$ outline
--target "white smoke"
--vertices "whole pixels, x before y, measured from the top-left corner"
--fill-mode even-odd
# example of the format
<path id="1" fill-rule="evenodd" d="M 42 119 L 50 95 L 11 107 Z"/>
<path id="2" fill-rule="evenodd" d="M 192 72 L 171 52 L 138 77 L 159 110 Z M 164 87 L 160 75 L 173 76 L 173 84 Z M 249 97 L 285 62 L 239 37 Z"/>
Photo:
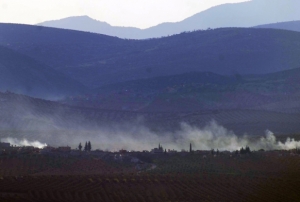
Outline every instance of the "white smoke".
<path id="1" fill-rule="evenodd" d="M 104 128 L 94 131 L 79 131 L 79 133 L 84 134 L 84 138 L 78 136 L 78 134 L 73 133 L 66 136 L 73 138 L 67 142 L 76 148 L 80 142 L 83 143 L 90 140 L 92 144 L 93 149 L 99 149 L 112 151 L 116 151 L 120 149 L 135 150 L 141 151 L 142 150 L 150 150 L 155 147 L 160 143 L 164 149 L 187 150 L 189 149 L 189 145 L 191 142 L 194 150 L 206 150 L 217 149 L 221 151 L 227 150 L 228 151 L 233 151 L 238 150 L 243 147 L 249 146 L 251 150 L 257 150 L 261 149 L 268 150 L 274 150 L 281 149 L 286 150 L 293 149 L 300 146 L 300 141 L 296 141 L 293 139 L 287 138 L 286 142 L 277 141 L 275 136 L 272 132 L 268 130 L 259 138 L 254 139 L 253 137 L 245 135 L 241 136 L 237 136 L 234 132 L 228 130 L 214 121 L 212 121 L 202 128 L 199 128 L 182 122 L 180 130 L 173 132 L 154 132 L 141 124 L 136 124 L 125 126 L 117 126 Z M 68 139 L 67 137 L 63 139 Z"/>
<path id="2" fill-rule="evenodd" d="M 232 132 L 221 126 L 215 121 L 211 121 L 209 124 L 202 129 L 196 128 L 198 127 L 193 127 L 187 124 L 183 123 L 181 127 L 182 129 L 175 134 L 177 138 L 176 143 L 180 145 L 187 145 L 191 142 L 194 148 L 197 149 L 204 150 L 215 149 L 233 151 L 248 146 L 253 150 L 257 150 L 261 149 L 268 150 L 286 150 L 293 149 L 300 146 L 300 141 L 296 141 L 293 139 L 289 138 L 284 142 L 277 141 L 275 135 L 267 129 L 264 136 L 258 139 L 254 140 L 249 136 L 245 135 L 240 137 L 236 135 Z"/>
<path id="3" fill-rule="evenodd" d="M 202 128 L 192 126 L 186 123 L 182 123 L 180 129 L 175 132 L 153 132 L 142 123 L 139 122 L 125 125 L 117 125 L 104 127 L 93 130 L 87 130 L 84 128 L 81 130 L 68 130 L 57 132 L 54 134 L 47 134 L 47 137 L 52 137 L 47 142 L 54 146 L 70 146 L 74 149 L 78 147 L 80 142 L 83 146 L 86 141 L 91 141 L 93 150 L 96 149 L 115 151 L 122 149 L 139 151 L 146 150 L 150 150 L 155 147 L 160 143 L 164 149 L 174 149 L 179 151 L 183 149 L 188 150 L 189 146 L 191 142 L 194 150 L 206 150 L 217 149 L 221 151 L 233 151 L 238 150 L 243 147 L 249 146 L 251 150 L 257 150 L 261 149 L 268 150 L 286 150 L 293 149 L 300 146 L 300 141 L 289 138 L 284 142 L 277 141 L 275 136 L 272 132 L 268 130 L 259 138 L 254 139 L 253 137 L 245 135 L 241 136 L 238 136 L 231 131 L 218 124 L 216 121 L 212 121 Z M 2 138 L 1 142 L 8 142 L 13 145 L 24 146 L 32 146 L 40 148 L 48 145 L 39 141 L 30 141 L 26 139 L 8 138 Z M 42 135 L 39 140 L 45 141 Z"/>
<path id="4" fill-rule="evenodd" d="M 46 146 L 47 146 L 47 144 L 39 142 L 40 141 L 29 141 L 26 139 L 24 139 L 20 140 L 16 138 L 12 138 L 8 137 L 9 138 L 1 138 L 1 142 L 6 142 L 12 144 L 10 145 L 23 146 L 32 146 L 38 148 L 42 148 Z"/>
<path id="5" fill-rule="evenodd" d="M 260 146 L 263 147 L 268 150 L 281 149 L 285 150 L 294 149 L 298 147 L 300 147 L 300 141 L 295 141 L 295 139 L 291 138 L 288 137 L 286 141 L 283 143 L 280 141 L 276 141 L 276 138 L 272 132 L 268 130 L 266 130 L 266 137 L 262 137 L 259 142 Z"/>
<path id="6" fill-rule="evenodd" d="M 225 128 L 219 125 L 214 121 L 212 121 L 202 129 L 197 128 L 184 123 L 181 124 L 181 130 L 174 135 L 177 137 L 176 143 L 182 145 L 187 145 L 190 143 L 192 143 L 194 149 L 205 150 L 215 149 L 224 150 L 234 150 L 247 144 L 246 138 L 239 139 L 232 131 L 229 131 Z"/>

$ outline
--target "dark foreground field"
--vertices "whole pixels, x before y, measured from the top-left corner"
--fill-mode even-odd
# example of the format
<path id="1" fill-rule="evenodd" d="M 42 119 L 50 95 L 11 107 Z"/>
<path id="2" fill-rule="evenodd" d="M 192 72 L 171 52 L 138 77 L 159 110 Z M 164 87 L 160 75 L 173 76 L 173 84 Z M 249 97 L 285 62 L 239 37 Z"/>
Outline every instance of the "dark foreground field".
<path id="1" fill-rule="evenodd" d="M 228 201 L 300 201 L 299 189 L 300 185 L 300 156 L 281 151 L 275 152 L 255 152 L 246 155 L 222 154 L 216 156 L 209 154 L 168 154 L 144 157 L 146 166 L 144 170 L 136 170 L 134 163 L 123 161 L 115 161 L 111 159 L 48 157 L 37 155 L 18 157 L 1 157 L 0 169 L 0 201 L 47 201 L 51 202 L 56 201 L 119 201 L 138 202 L 151 201 L 155 202 L 162 201 L 219 201 L 223 202 Z"/>

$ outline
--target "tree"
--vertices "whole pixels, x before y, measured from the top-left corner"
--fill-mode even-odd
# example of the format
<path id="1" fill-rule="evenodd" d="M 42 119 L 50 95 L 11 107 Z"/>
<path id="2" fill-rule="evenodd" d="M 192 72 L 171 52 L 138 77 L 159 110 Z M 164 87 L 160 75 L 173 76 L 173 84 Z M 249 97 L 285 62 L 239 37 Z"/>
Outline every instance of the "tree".
<path id="1" fill-rule="evenodd" d="M 212 156 L 213 155 L 214 155 L 215 152 L 213 148 L 211 151 Z"/>
<path id="2" fill-rule="evenodd" d="M 251 153 L 250 149 L 247 145 L 245 149 L 242 147 L 240 150 L 240 154 L 246 154 Z"/>
<path id="3" fill-rule="evenodd" d="M 78 147 L 81 152 L 82 148 L 81 142 Z"/>
<path id="4" fill-rule="evenodd" d="M 87 147 L 88 151 L 91 151 L 91 144 L 89 140 L 88 145 L 88 149 Z"/>
<path id="5" fill-rule="evenodd" d="M 242 147 L 240 150 L 240 154 L 245 154 L 245 149 Z"/>
<path id="6" fill-rule="evenodd" d="M 84 151 L 87 151 L 88 150 L 88 146 L 86 141 L 84 148 Z"/>
<path id="7" fill-rule="evenodd" d="M 250 147 L 246 146 L 245 153 L 251 153 Z"/>

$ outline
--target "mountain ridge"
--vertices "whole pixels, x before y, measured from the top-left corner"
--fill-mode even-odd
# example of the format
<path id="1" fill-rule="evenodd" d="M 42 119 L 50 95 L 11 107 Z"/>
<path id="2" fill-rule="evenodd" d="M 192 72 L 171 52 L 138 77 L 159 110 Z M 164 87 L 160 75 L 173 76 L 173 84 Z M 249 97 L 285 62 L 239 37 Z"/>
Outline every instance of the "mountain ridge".
<path id="1" fill-rule="evenodd" d="M 130 38 L 128 34 L 138 35 L 138 32 L 142 30 L 142 29 L 132 27 L 128 27 L 112 26 L 106 22 L 101 21 L 93 19 L 86 15 L 82 15 L 84 16 L 75 16 L 64 18 L 60 20 L 56 20 L 46 21 L 41 23 L 35 24 L 38 26 L 42 26 L 54 28 L 65 29 L 80 31 L 87 32 L 102 34 L 106 35 L 119 37 L 122 33 L 125 36 L 121 38 Z M 80 29 L 76 28 L 80 23 Z M 54 24 L 56 25 L 51 25 Z"/>
<path id="2" fill-rule="evenodd" d="M 143 40 L 127 40 L 99 34 L 35 26 L 8 24 L 0 24 L 0 44 L 30 57 L 74 79 L 91 88 L 96 88 L 107 84 L 139 79 L 178 74 L 193 71 L 203 72 L 208 71 L 222 75 L 249 74 L 261 74 L 296 68 L 300 67 L 300 42 L 300 33 L 282 30 L 249 28 L 224 28 L 202 31 L 187 32 L 163 38 Z"/>
<path id="3" fill-rule="evenodd" d="M 166 22 L 144 29 L 128 27 L 112 26 L 104 22 L 99 22 L 97 25 L 95 20 L 85 21 L 83 27 L 78 26 L 79 23 L 74 22 L 70 22 L 70 17 L 64 19 L 53 21 L 48 21 L 40 23 L 37 25 L 72 29 L 80 31 L 87 31 L 99 33 L 122 38 L 135 39 L 142 39 L 162 37 L 189 31 L 206 29 L 210 28 L 233 27 L 251 27 L 263 24 L 271 23 L 294 20 L 300 20 L 300 14 L 296 8 L 300 6 L 300 2 L 296 0 L 285 1 L 283 0 L 278 0 L 270 2 L 269 0 L 254 0 L 238 3 L 231 3 L 223 4 L 209 8 L 209 9 L 202 11 L 178 22 Z M 104 30 L 100 27 L 106 25 Z M 78 15 L 74 19 L 78 19 Z M 87 25 L 91 22 L 91 26 Z M 64 23 L 64 27 L 60 25 Z M 285 10 L 285 13 L 280 11 Z M 70 23 L 66 22 L 69 20 Z"/>
<path id="4" fill-rule="evenodd" d="M 300 32 L 300 20 L 298 21 L 294 21 L 282 22 L 267 24 L 256 26 L 253 28 L 266 28 L 279 29 L 293 31 Z"/>

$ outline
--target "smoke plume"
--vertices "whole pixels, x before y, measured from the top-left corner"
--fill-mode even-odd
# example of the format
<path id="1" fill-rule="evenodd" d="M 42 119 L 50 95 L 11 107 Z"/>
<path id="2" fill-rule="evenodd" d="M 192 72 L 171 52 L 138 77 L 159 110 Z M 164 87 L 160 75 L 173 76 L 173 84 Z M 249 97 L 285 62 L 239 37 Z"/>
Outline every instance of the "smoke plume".
<path id="1" fill-rule="evenodd" d="M 39 142 L 40 141 L 29 141 L 26 139 L 18 140 L 17 138 L 13 138 L 7 137 L 9 138 L 1 138 L 1 142 L 7 142 L 11 144 L 11 145 L 22 146 L 31 146 L 39 148 L 43 148 L 43 147 L 47 146 L 47 144 Z"/>
<path id="2" fill-rule="evenodd" d="M 56 130 L 52 133 L 44 131 L 35 135 L 35 140 L 38 139 L 40 141 L 32 141 L 32 139 L 2 138 L 1 142 L 8 142 L 13 145 L 24 146 L 32 146 L 41 148 L 47 145 L 56 146 L 71 146 L 73 150 L 78 147 L 80 142 L 83 146 L 86 141 L 91 141 L 93 150 L 98 149 L 102 150 L 117 151 L 121 149 L 140 151 L 145 150 L 151 150 L 161 144 L 164 149 L 174 149 L 179 151 L 183 149 L 188 150 L 189 146 L 191 142 L 194 150 L 206 150 L 217 149 L 221 151 L 233 151 L 238 150 L 243 147 L 249 146 L 251 150 L 257 150 L 261 149 L 268 150 L 286 150 L 293 149 L 300 146 L 300 141 L 289 138 L 284 142 L 277 141 L 275 136 L 272 132 L 268 130 L 258 138 L 254 139 L 253 137 L 245 135 L 241 136 L 236 135 L 233 131 L 228 130 L 214 121 L 209 122 L 205 127 L 201 128 L 184 123 L 181 123 L 180 127 L 181 128 L 174 132 L 155 132 L 151 130 L 143 124 L 143 120 L 128 124 L 119 124 L 104 126 L 92 129 L 82 126 L 82 128 L 74 130 L 70 129 L 62 129 Z"/>
<path id="3" fill-rule="evenodd" d="M 284 142 L 277 141 L 275 135 L 271 131 L 267 130 L 264 135 L 260 138 L 254 140 L 250 136 L 244 135 L 240 137 L 236 135 L 232 132 L 220 125 L 216 121 L 212 121 L 207 125 L 201 129 L 189 125 L 185 123 L 181 123 L 181 130 L 175 134 L 177 137 L 175 142 L 179 145 L 183 145 L 187 148 L 188 143 L 191 142 L 194 148 L 202 150 L 215 149 L 233 151 L 248 146 L 253 150 L 257 150 L 261 149 L 268 150 L 286 150 L 293 149 L 300 146 L 300 141 L 296 141 L 293 139 L 289 138 Z"/>
<path id="4" fill-rule="evenodd" d="M 300 142 L 293 139 L 289 138 L 284 142 L 277 141 L 275 136 L 272 132 L 268 130 L 259 138 L 253 139 L 253 137 L 245 135 L 241 136 L 237 136 L 236 134 L 220 125 L 215 121 L 210 121 L 205 127 L 201 128 L 184 123 L 181 123 L 180 129 L 174 132 L 156 132 L 152 131 L 141 123 L 118 125 L 104 127 L 92 130 L 65 131 L 55 138 L 52 138 L 59 142 L 61 147 L 62 144 L 71 146 L 75 148 L 79 145 L 80 141 L 83 145 L 86 141 L 91 141 L 93 149 L 99 149 L 103 150 L 116 151 L 121 149 L 142 151 L 143 150 L 150 150 L 158 146 L 159 142 L 166 149 L 174 149 L 179 151 L 183 149 L 188 150 L 189 146 L 191 142 L 194 150 L 206 150 L 217 149 L 221 151 L 233 151 L 238 150 L 243 147 L 249 146 L 251 150 L 257 150 L 262 149 L 266 150 L 285 149 L 283 150 L 293 149 L 300 146 Z"/>

